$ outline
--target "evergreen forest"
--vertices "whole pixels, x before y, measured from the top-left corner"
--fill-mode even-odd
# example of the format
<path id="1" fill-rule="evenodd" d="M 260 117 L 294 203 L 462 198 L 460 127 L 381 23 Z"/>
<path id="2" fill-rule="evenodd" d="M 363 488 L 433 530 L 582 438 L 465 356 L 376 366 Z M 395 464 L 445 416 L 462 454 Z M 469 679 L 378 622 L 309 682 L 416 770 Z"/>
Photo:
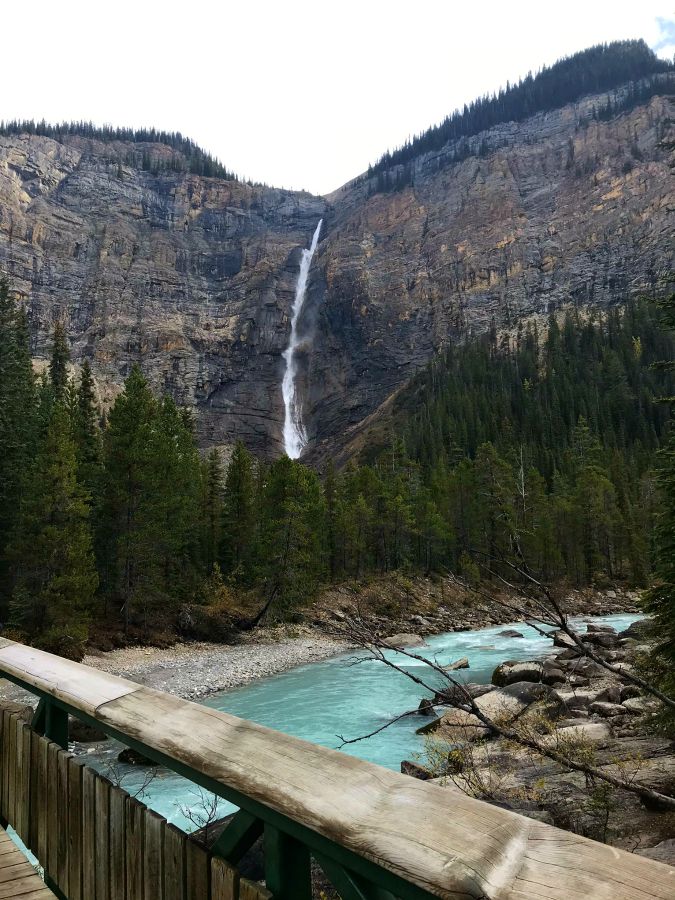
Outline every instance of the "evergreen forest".
<path id="1" fill-rule="evenodd" d="M 366 173 L 370 192 L 397 190 L 413 182 L 412 162 L 423 154 L 438 151 L 447 144 L 454 143 L 454 161 L 459 161 L 474 152 L 466 140 L 502 123 L 523 121 L 533 115 L 558 109 L 589 94 L 611 92 L 606 104 L 593 110 L 595 119 L 607 119 L 643 103 L 663 89 L 663 77 L 670 78 L 675 68 L 673 64 L 656 56 L 643 40 L 625 40 L 595 46 L 561 59 L 549 67 L 545 66 L 535 75 L 530 73 L 516 84 L 508 84 L 496 93 L 478 98 L 395 150 L 386 152 Z"/>
<path id="2" fill-rule="evenodd" d="M 667 438 L 669 407 L 659 399 L 674 394 L 672 368 L 658 362 L 675 358 L 673 339 L 663 328 L 659 307 L 643 300 L 601 312 L 567 312 L 502 335 L 494 329 L 438 356 L 400 393 L 390 418 L 370 434 L 360 458 L 338 472 L 330 463 L 320 472 L 284 456 L 272 462 L 257 460 L 239 442 L 225 462 L 217 451 L 198 452 L 192 415 L 168 397 L 155 395 L 139 367 L 133 367 L 111 408 L 100 410 L 89 363 L 76 370 L 69 363 L 68 334 L 57 323 L 48 370 L 37 378 L 31 364 L 27 319 L 4 281 L 0 288 L 0 615 L 6 634 L 78 659 L 87 641 L 121 634 L 127 640 L 182 636 L 224 638 L 266 616 L 270 619 L 295 619 L 324 585 L 395 571 L 428 575 L 452 571 L 473 583 L 499 575 L 514 555 L 514 538 L 530 569 L 548 581 L 580 586 L 616 583 L 644 587 L 652 574 L 657 499 L 655 461 Z"/>

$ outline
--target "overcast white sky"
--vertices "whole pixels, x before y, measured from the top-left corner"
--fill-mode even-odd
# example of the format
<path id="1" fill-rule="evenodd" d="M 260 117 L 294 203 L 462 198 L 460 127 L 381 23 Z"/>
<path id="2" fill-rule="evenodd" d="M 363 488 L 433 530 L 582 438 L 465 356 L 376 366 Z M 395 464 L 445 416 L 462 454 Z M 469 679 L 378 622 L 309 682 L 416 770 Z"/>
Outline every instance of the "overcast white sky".
<path id="1" fill-rule="evenodd" d="M 441 119 L 459 105 L 562 56 L 598 42 L 641 36 L 662 56 L 672 58 L 675 48 L 675 0 L 569 0 L 565 2 L 418 0 L 342 0 L 335 2 L 292 0 L 192 0 L 185 2 L 66 0 L 34 0 L 30 3 L 2 3 L 2 87 L 0 119 L 43 118 L 52 121 L 79 119 L 130 126 L 150 125 L 187 134 L 241 175 L 271 184 L 322 193 L 331 191 L 366 168 L 378 155 Z"/>

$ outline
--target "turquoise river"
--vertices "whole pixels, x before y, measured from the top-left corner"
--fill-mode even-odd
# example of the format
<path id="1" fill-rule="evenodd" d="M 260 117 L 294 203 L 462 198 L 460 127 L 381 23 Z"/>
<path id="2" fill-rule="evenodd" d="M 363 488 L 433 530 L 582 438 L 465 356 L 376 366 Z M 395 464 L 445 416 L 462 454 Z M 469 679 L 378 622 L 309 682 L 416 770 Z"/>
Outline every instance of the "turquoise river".
<path id="1" fill-rule="evenodd" d="M 349 739 L 368 733 L 401 713 L 417 707 L 424 691 L 406 677 L 359 651 L 298 667 L 287 672 L 257 681 L 243 687 L 211 696 L 204 701 L 206 705 L 328 747 L 340 748 L 339 734 Z M 446 633 L 427 638 L 426 646 L 414 651 L 437 660 L 442 666 L 465 655 L 471 667 L 459 673 L 466 681 L 489 683 L 494 667 L 506 659 L 525 659 L 544 656 L 552 651 L 551 642 L 523 624 L 497 626 L 474 631 Z M 401 762 L 424 752 L 423 739 L 414 733 L 423 720 L 411 715 L 374 737 L 342 747 L 345 752 L 398 771 Z M 202 800 L 196 787 L 173 773 L 159 769 L 140 799 L 180 827 L 193 828 L 185 814 L 189 807 L 199 819 Z M 84 758 L 104 773 L 113 764 L 115 777 L 133 795 L 145 777 L 145 770 L 115 763 L 121 745 L 106 742 L 106 749 L 84 750 Z M 632 615 L 614 615 L 582 621 L 603 621 L 621 630 L 639 617 Z M 430 670 L 423 663 L 408 659 L 391 651 L 406 668 L 429 676 Z M 506 637 L 499 634 L 507 628 L 515 628 L 523 634 L 523 638 Z M 218 807 L 218 815 L 226 814 L 235 808 L 222 801 Z"/>

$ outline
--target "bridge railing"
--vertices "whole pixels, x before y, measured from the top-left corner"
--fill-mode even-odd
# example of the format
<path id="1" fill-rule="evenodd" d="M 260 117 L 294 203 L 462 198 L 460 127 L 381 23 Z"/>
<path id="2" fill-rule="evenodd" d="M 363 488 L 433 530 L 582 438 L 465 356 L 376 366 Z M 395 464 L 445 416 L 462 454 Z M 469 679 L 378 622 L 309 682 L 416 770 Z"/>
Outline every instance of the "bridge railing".
<path id="1" fill-rule="evenodd" d="M 675 895 L 675 869 L 569 833 L 516 814 L 244 720 L 8 640 L 0 639 L 0 674 L 41 699 L 31 725 L 6 710 L 2 715 L 0 813 L 35 853 L 56 892 L 70 900 L 256 900 L 311 900 L 311 859 L 316 861 L 343 900 L 414 900 L 476 898 L 500 900 L 604 898 L 615 900 L 671 900 Z M 157 815 L 80 763 L 67 750 L 68 715 L 96 726 L 112 737 L 240 808 L 209 853 Z M 238 878 L 237 863 L 262 834 L 266 888 Z"/>

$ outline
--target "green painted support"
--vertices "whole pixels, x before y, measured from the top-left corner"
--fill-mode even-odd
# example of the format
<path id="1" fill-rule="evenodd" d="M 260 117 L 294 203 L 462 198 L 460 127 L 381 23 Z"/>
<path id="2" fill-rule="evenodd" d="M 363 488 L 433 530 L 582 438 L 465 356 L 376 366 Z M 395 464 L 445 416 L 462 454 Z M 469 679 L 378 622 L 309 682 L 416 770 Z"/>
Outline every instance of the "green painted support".
<path id="1" fill-rule="evenodd" d="M 265 881 L 267 889 L 272 893 L 274 900 L 312 900 L 311 873 L 311 858 L 307 847 L 273 826 L 265 824 L 264 835 L 264 847 Z"/>
<path id="2" fill-rule="evenodd" d="M 239 810 L 235 815 L 230 823 L 221 833 L 212 848 L 212 853 L 223 858 L 228 863 L 236 865 L 244 855 L 263 833 L 263 821 L 244 810 Z"/>
<path id="3" fill-rule="evenodd" d="M 365 892 L 353 875 L 337 863 L 322 856 L 315 856 L 317 861 L 327 877 L 338 892 L 341 900 L 371 900 L 370 895 Z"/>
<path id="4" fill-rule="evenodd" d="M 68 713 L 63 709 L 46 699 L 44 736 L 55 742 L 63 749 L 68 750 Z"/>
<path id="5" fill-rule="evenodd" d="M 45 729 L 47 701 L 42 697 L 39 701 L 31 721 L 31 728 L 39 734 L 44 736 Z"/>

